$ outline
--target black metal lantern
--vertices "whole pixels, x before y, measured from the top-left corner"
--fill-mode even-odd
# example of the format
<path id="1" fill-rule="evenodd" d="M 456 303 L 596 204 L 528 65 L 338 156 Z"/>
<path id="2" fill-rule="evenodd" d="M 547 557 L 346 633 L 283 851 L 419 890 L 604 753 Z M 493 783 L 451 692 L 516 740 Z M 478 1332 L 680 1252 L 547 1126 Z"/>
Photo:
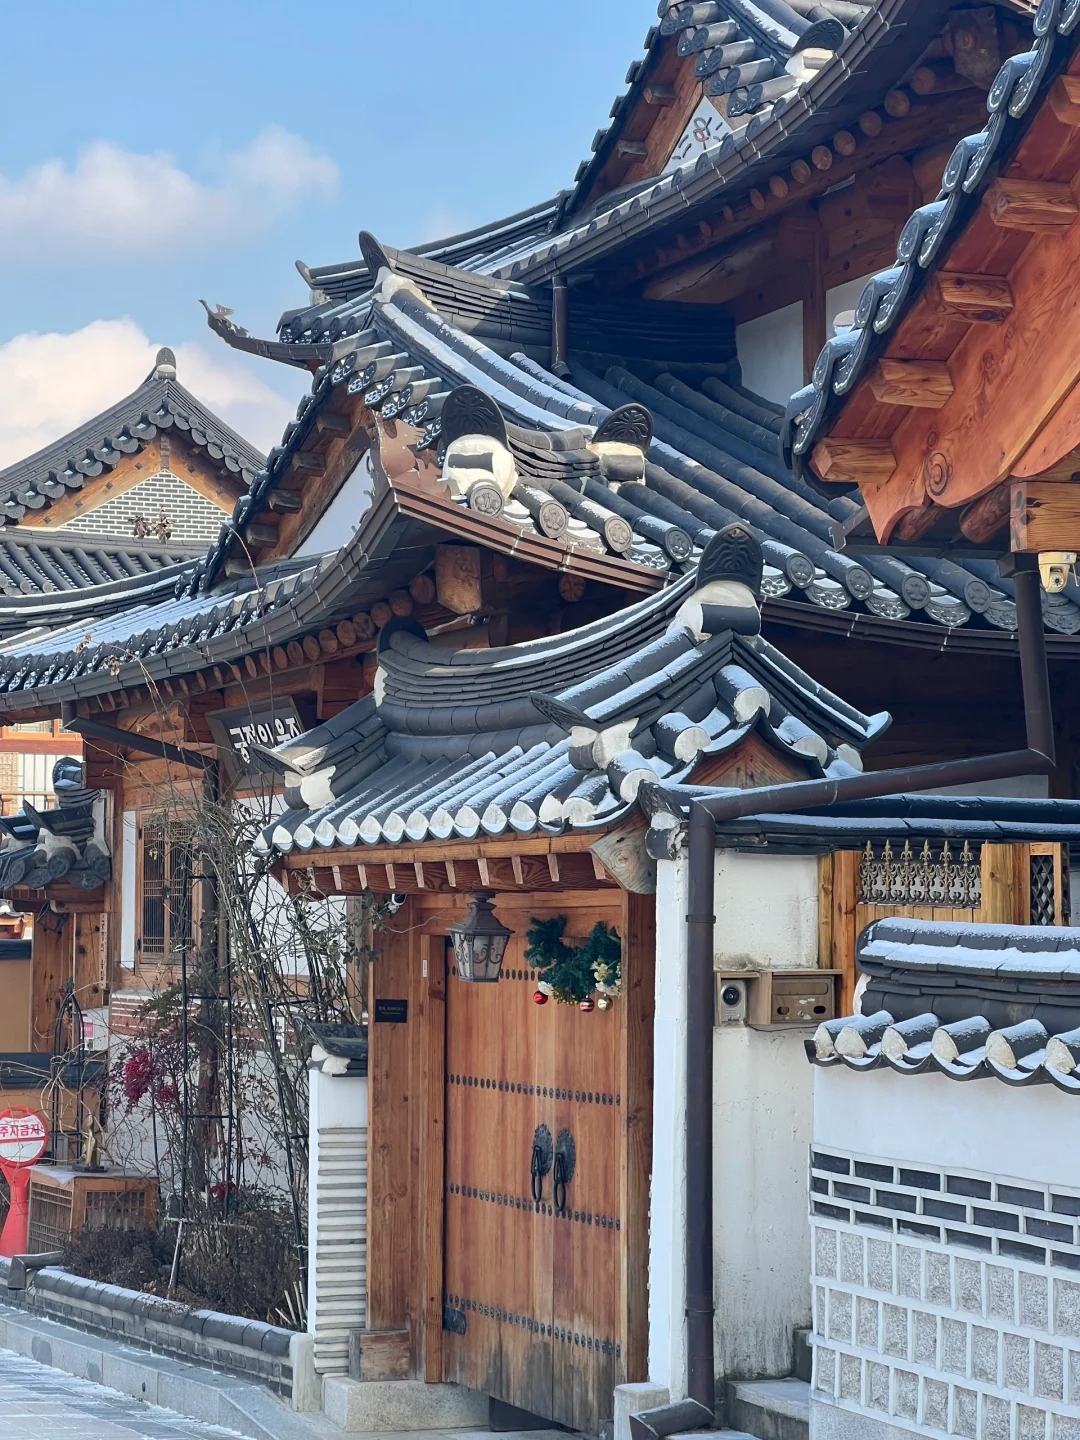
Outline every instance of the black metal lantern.
<path id="1" fill-rule="evenodd" d="M 473 896 L 468 913 L 462 920 L 449 927 L 454 949 L 459 979 L 468 982 L 494 982 L 498 980 L 507 943 L 513 932 L 501 923 L 495 914 L 490 899 L 490 892 L 477 892 Z"/>

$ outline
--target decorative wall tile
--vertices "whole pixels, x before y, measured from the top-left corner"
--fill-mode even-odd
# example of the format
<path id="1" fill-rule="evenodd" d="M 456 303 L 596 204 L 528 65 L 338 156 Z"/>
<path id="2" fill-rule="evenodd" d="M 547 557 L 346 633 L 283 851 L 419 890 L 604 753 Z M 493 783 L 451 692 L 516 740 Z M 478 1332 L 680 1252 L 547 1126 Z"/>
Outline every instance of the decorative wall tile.
<path id="1" fill-rule="evenodd" d="M 1054 1279 L 1054 1332 L 1060 1335 L 1076 1336 L 1080 1335 L 1080 1284 L 1060 1279 Z"/>
<path id="2" fill-rule="evenodd" d="M 968 1372 L 968 1326 L 965 1322 L 948 1318 L 942 1320 L 942 1338 L 941 1369 L 952 1374 L 966 1376 Z"/>
<path id="3" fill-rule="evenodd" d="M 1046 1440 L 1046 1427 L 1047 1415 L 1045 1411 L 1019 1405 L 1017 1411 L 1016 1440 Z"/>
<path id="4" fill-rule="evenodd" d="M 925 1377 L 923 1384 L 923 1423 L 947 1431 L 949 1418 L 949 1386 L 943 1382 Z"/>
<path id="5" fill-rule="evenodd" d="M 1012 1440 L 1011 1425 L 1011 1402 L 996 1396 L 983 1396 L 980 1435 L 980 1440 Z"/>
<path id="6" fill-rule="evenodd" d="M 1035 1347 L 1035 1372 L 1034 1391 L 1037 1396 L 1051 1400 L 1060 1400 L 1064 1398 L 1064 1353 L 1059 1347 L 1036 1342 Z"/>
<path id="7" fill-rule="evenodd" d="M 814 1235 L 815 1274 L 820 1277 L 835 1278 L 837 1273 L 837 1231 L 820 1226 L 814 1226 Z"/>
<path id="8" fill-rule="evenodd" d="M 836 1290 L 830 1290 L 828 1300 L 828 1338 L 851 1343 L 852 1337 L 852 1325 L 853 1297 L 848 1293 Z"/>
<path id="9" fill-rule="evenodd" d="M 815 1345 L 813 1350 L 814 1370 L 814 1387 L 830 1394 L 835 1392 L 836 1368 L 836 1352 L 827 1346 Z"/>
<path id="10" fill-rule="evenodd" d="M 1012 1323 L 1015 1323 L 1015 1300 L 1016 1284 L 1014 1271 L 1000 1266 L 987 1265 L 986 1272 L 988 1295 L 988 1308 L 990 1316 Z"/>
<path id="11" fill-rule="evenodd" d="M 938 1318 L 934 1315 L 917 1311 L 914 1316 L 914 1359 L 918 1362 L 932 1366 L 937 1366 Z"/>
<path id="12" fill-rule="evenodd" d="M 1080 1351 L 1069 1351 L 1069 1371 L 1070 1375 L 1069 1398 L 1072 1404 L 1080 1406 Z"/>
<path id="13" fill-rule="evenodd" d="M 857 1345 L 867 1349 L 878 1350 L 879 1306 L 878 1301 L 862 1298 L 857 1301 L 856 1320 Z"/>
<path id="14" fill-rule="evenodd" d="M 956 1307 L 961 1310 L 975 1312 L 981 1315 L 983 1308 L 983 1297 L 982 1262 L 959 1258 L 955 1259 Z"/>
<path id="15" fill-rule="evenodd" d="M 871 1238 L 868 1242 L 868 1284 L 871 1289 L 891 1292 L 893 1288 L 893 1246 L 891 1242 Z"/>
<path id="16" fill-rule="evenodd" d="M 999 1335 L 997 1331 L 980 1326 L 972 1326 L 972 1378 L 992 1385 L 998 1384 L 998 1361 Z"/>
<path id="17" fill-rule="evenodd" d="M 951 1274 L 950 1255 L 932 1252 L 926 1256 L 926 1297 L 930 1302 L 947 1307 L 952 1305 Z"/>
<path id="18" fill-rule="evenodd" d="M 1006 1332 L 1003 1341 L 1004 1366 L 1004 1387 L 1028 1393 L 1030 1386 L 1031 1341 L 1022 1336 Z"/>
<path id="19" fill-rule="evenodd" d="M 1020 1323 L 1025 1326 L 1044 1330 L 1048 1329 L 1048 1282 L 1045 1276 L 1022 1271 L 1019 1275 L 1020 1310 Z"/>
<path id="20" fill-rule="evenodd" d="M 883 1329 L 882 1348 L 885 1354 L 906 1360 L 908 1356 L 908 1310 L 886 1303 L 883 1307 Z"/>
<path id="21" fill-rule="evenodd" d="M 862 1398 L 862 1362 L 857 1356 L 841 1353 L 839 1367 L 839 1395 L 843 1398 L 859 1402 Z"/>
<path id="22" fill-rule="evenodd" d="M 890 1373 L 889 1366 L 868 1361 L 866 1381 L 866 1402 L 870 1408 L 888 1412 L 890 1407 Z"/>
<path id="23" fill-rule="evenodd" d="M 1080 1440 L 1080 1419 L 1060 1416 L 1056 1418 L 1053 1432 L 1054 1440 Z"/>
<path id="24" fill-rule="evenodd" d="M 952 1429 L 955 1434 L 973 1440 L 977 1440 L 977 1425 L 978 1397 L 977 1392 L 958 1386 L 953 1390 L 953 1420 Z"/>
<path id="25" fill-rule="evenodd" d="M 900 1295 L 917 1300 L 922 1298 L 922 1252 L 910 1246 L 898 1245 L 897 1250 L 898 1291 Z"/>
<path id="26" fill-rule="evenodd" d="M 894 1411 L 897 1416 L 912 1420 L 918 1420 L 919 1377 L 914 1373 L 897 1368 L 894 1372 L 895 1398 Z"/>
<path id="27" fill-rule="evenodd" d="M 862 1236 L 844 1233 L 840 1237 L 840 1279 L 845 1282 L 860 1285 L 864 1283 L 865 1241 Z"/>

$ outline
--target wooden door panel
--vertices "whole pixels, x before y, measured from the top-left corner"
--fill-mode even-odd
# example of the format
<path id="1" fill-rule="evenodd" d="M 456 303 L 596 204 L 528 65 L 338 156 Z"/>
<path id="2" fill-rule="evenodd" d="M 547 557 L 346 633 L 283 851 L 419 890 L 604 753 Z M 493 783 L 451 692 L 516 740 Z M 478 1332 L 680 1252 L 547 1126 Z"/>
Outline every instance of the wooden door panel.
<path id="1" fill-rule="evenodd" d="M 499 911 L 514 930 L 498 985 L 462 984 L 449 968 L 446 997 L 445 1303 L 464 1317 L 465 1333 L 443 1332 L 443 1376 L 578 1429 L 594 1431 L 611 1413 L 614 1386 L 625 1378 L 625 1316 L 621 1315 L 621 1274 L 624 1221 L 620 1212 L 625 1141 L 624 1098 L 617 1078 L 624 1048 L 621 1027 L 627 1023 L 621 1000 L 605 1012 L 532 1002 L 537 978 L 523 959 L 530 911 L 519 913 L 499 898 Z M 531 1196 L 533 1134 L 545 1125 L 554 1148 L 564 1130 L 573 1138 L 574 1168 L 566 1189 L 566 1214 L 555 1215 L 554 1167 L 544 1176 L 540 1205 Z M 596 906 L 571 908 L 568 934 L 585 936 L 598 919 L 617 920 Z"/>
<path id="2" fill-rule="evenodd" d="M 540 1213 L 531 1198 L 531 1159 L 540 1101 L 534 1081 L 536 1008 L 531 1002 L 532 986 L 512 976 L 524 975 L 523 940 L 515 935 L 503 965 L 508 978 L 494 985 L 462 984 L 451 972 L 447 992 L 447 1071 L 445 1292 L 447 1305 L 464 1314 L 465 1334 L 443 1334 L 444 1376 L 542 1415 L 550 1413 L 552 1389 L 552 1237 L 550 1213 Z"/>

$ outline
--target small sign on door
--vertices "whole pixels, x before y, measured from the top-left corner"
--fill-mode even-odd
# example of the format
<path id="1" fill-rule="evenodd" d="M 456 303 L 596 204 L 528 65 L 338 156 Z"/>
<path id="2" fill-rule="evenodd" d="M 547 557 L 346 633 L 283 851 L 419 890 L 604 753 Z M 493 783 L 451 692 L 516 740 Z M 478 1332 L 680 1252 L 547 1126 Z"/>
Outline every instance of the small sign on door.
<path id="1" fill-rule="evenodd" d="M 408 999 L 388 999 L 376 999 L 374 1005 L 374 1023 L 407 1023 L 408 1015 Z"/>

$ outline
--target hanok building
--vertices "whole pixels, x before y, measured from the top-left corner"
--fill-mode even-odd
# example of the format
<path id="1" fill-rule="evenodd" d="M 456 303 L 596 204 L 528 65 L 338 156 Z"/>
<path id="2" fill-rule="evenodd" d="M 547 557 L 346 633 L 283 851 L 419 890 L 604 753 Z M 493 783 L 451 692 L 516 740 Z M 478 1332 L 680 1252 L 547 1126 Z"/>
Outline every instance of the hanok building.
<path id="1" fill-rule="evenodd" d="M 1000 845 L 1015 881 L 986 918 L 1030 919 L 1032 862 L 1050 854 L 1054 920 L 1063 919 L 1072 817 L 1043 800 L 920 801 L 906 830 L 865 814 L 826 837 L 818 816 L 777 870 L 750 863 L 777 828 L 750 818 L 730 844 L 741 877 L 724 922 L 744 938 L 711 954 L 704 1002 L 686 1003 L 684 802 L 701 791 L 851 780 L 863 758 L 941 761 L 1003 748 L 1022 723 L 1020 695 L 1001 678 L 1017 657 L 1016 579 L 998 572 L 997 550 L 846 548 L 865 522 L 853 477 L 827 488 L 782 463 L 783 402 L 854 297 L 854 283 L 890 259 L 909 214 L 936 194 L 954 141 L 980 126 L 998 66 L 1033 67 L 1027 7 L 959 12 L 925 0 L 827 4 L 824 21 L 780 0 L 668 6 L 573 191 L 511 219 L 418 251 L 394 250 L 363 233 L 359 260 L 303 270 L 310 302 L 283 317 L 276 339 L 252 338 L 219 309 L 209 322 L 233 346 L 313 371 L 311 391 L 203 560 L 174 576 L 171 593 L 108 608 L 14 638 L 1 654 L 0 711 L 22 724 L 60 718 L 87 741 L 87 784 L 110 795 L 112 876 L 94 902 L 104 929 L 114 1015 L 154 987 L 165 957 L 145 944 L 139 841 L 167 786 L 218 758 L 240 792 L 255 742 L 268 741 L 286 807 L 262 836 L 261 854 L 289 888 L 399 898 L 371 974 L 366 1206 L 349 1218 L 366 1246 L 347 1301 L 314 1336 L 314 1362 L 337 1414 L 349 1419 L 348 1330 L 362 1319 L 394 1378 L 460 1382 L 547 1417 L 592 1430 L 612 1414 L 615 1385 L 649 1381 L 676 1398 L 701 1378 L 790 1374 L 793 1327 L 808 1320 L 803 1169 L 810 1128 L 806 1071 L 787 1068 L 799 1026 L 854 990 L 861 853 L 912 839 L 931 867 L 963 865 L 966 887 L 950 908 L 981 914 Z M 767 1194 L 734 1176 L 719 1201 L 749 1239 L 717 1261 L 726 1307 L 713 1337 L 709 1267 L 684 1265 L 686 1166 L 704 1152 L 684 1143 L 686 1023 L 712 1012 L 714 971 L 751 977 L 754 1023 L 779 1025 L 777 1076 L 806 1104 L 793 1124 L 742 1013 L 713 1082 L 747 1125 L 730 1133 L 776 1182 L 775 1285 L 755 1296 Z M 532 1003 L 541 976 L 524 952 L 534 916 L 585 942 L 600 921 L 618 934 L 622 981 L 576 1007 Z M 457 973 L 448 928 L 485 891 L 511 935 L 497 985 L 471 986 Z M 1041 611 L 1056 693 L 1069 694 L 1080 605 L 1067 585 Z M 1066 708 L 1051 792 L 1072 794 L 1071 739 Z M 777 883 L 783 924 L 762 916 L 761 894 Z"/>

